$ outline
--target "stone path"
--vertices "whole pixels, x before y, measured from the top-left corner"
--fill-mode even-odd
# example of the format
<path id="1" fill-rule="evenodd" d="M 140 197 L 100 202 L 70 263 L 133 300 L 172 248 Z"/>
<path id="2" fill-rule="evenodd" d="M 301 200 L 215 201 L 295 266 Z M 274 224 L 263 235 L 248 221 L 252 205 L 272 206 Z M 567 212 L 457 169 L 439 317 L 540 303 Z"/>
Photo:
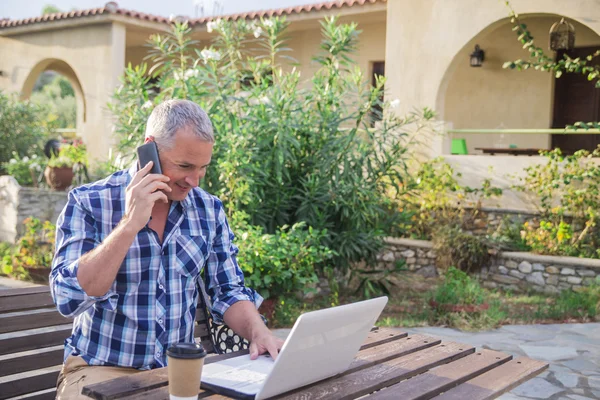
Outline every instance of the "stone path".
<path id="1" fill-rule="evenodd" d="M 600 323 L 583 324 L 523 325 L 504 326 L 496 330 L 481 332 L 463 332 L 455 329 L 434 327 L 400 329 L 411 334 L 420 333 L 446 340 L 470 344 L 479 348 L 485 348 L 500 351 L 516 356 L 526 356 L 534 359 L 547 361 L 550 365 L 546 371 L 500 397 L 501 400 L 558 399 L 576 400 L 593 399 L 600 399 Z M 285 339 L 290 329 L 276 329 L 274 334 Z"/>

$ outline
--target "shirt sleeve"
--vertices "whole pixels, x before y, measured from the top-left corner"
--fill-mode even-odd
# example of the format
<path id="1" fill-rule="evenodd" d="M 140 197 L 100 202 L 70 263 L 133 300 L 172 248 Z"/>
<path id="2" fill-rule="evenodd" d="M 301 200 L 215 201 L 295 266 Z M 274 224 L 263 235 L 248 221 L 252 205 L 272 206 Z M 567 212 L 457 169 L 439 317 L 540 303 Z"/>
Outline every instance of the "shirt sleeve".
<path id="1" fill-rule="evenodd" d="M 211 298 L 212 305 L 211 309 L 213 317 L 216 323 L 222 323 L 224 314 L 230 306 L 241 300 L 252 301 L 257 309 L 264 299 L 256 292 L 245 286 L 243 273 L 235 259 L 239 249 L 233 243 L 234 235 L 229 226 L 222 204 L 217 200 L 215 204 L 216 224 L 216 232 L 206 266 L 206 285 L 207 293 Z"/>
<path id="2" fill-rule="evenodd" d="M 103 302 L 104 307 L 112 310 L 116 309 L 118 295 L 112 291 L 107 292 L 104 296 L 98 297 L 87 295 L 79 284 L 77 277 L 80 257 L 95 248 L 98 244 L 96 232 L 95 221 L 92 215 L 80 202 L 76 191 L 70 191 L 68 198 L 68 202 L 58 218 L 56 232 L 56 251 L 53 259 L 49 282 L 53 300 L 61 314 L 67 317 L 74 317 L 80 314 L 97 302 Z"/>

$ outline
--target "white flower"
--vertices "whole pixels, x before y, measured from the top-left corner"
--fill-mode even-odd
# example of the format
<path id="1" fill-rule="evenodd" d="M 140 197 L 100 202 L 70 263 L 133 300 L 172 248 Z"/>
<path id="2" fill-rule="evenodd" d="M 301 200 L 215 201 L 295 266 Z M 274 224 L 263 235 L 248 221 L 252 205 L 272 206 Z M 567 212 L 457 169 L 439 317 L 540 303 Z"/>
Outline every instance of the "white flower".
<path id="1" fill-rule="evenodd" d="M 260 27 L 256 27 L 258 28 L 255 28 L 253 34 L 255 38 L 259 38 L 263 32 L 261 28 Z"/>
<path id="2" fill-rule="evenodd" d="M 32 159 L 37 159 L 38 157 L 35 153 L 32 157 Z"/>
<path id="3" fill-rule="evenodd" d="M 16 164 L 17 162 L 17 160 L 13 158 L 12 157 L 9 161 L 10 164 Z"/>
<path id="4" fill-rule="evenodd" d="M 390 102 L 390 108 L 394 109 L 398 108 L 400 104 L 400 100 L 399 99 L 395 99 Z"/>
<path id="5" fill-rule="evenodd" d="M 177 71 L 175 71 L 174 74 L 174 79 L 176 80 L 180 80 L 184 77 Z"/>
<path id="6" fill-rule="evenodd" d="M 210 33 L 214 30 L 218 30 L 222 21 L 220 18 L 214 21 L 209 21 L 206 25 L 208 34 L 209 33 Z"/>
<path id="7" fill-rule="evenodd" d="M 30 160 L 29 157 L 26 156 L 22 158 L 22 162 L 28 162 Z"/>
<path id="8" fill-rule="evenodd" d="M 201 51 L 201 56 L 206 64 L 209 60 L 213 60 L 218 61 L 221 59 L 221 55 L 218 51 L 214 51 L 210 49 L 205 49 Z"/>
<path id="9" fill-rule="evenodd" d="M 189 69 L 185 71 L 184 77 L 187 79 L 191 78 L 192 77 L 197 77 L 198 75 L 198 70 L 193 69 Z"/>
<path id="10" fill-rule="evenodd" d="M 270 20 L 266 20 L 263 22 L 264 26 L 269 27 L 269 28 L 274 26 L 274 22 L 273 21 L 269 19 Z"/>
<path id="11" fill-rule="evenodd" d="M 149 100 L 147 101 L 143 104 L 141 108 L 143 109 L 147 109 L 152 108 L 153 104 L 152 101 Z"/>

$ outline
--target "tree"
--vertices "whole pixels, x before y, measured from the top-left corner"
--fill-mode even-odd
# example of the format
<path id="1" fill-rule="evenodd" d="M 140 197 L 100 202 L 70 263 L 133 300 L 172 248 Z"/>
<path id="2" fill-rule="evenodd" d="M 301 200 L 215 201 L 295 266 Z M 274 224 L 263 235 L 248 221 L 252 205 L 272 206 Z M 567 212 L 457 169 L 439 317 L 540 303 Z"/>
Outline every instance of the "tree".
<path id="1" fill-rule="evenodd" d="M 69 81 L 64 76 L 54 73 L 49 74 L 43 73 L 34 87 L 38 87 L 34 92 L 31 97 L 33 103 L 44 106 L 47 111 L 46 120 L 50 122 L 54 122 L 57 127 L 64 128 L 75 128 L 76 122 L 76 101 L 73 88 Z M 51 81 L 47 81 L 47 75 L 53 77 Z M 43 83 L 38 85 L 39 81 Z M 43 82 L 49 82 L 44 84 Z"/>
<path id="2" fill-rule="evenodd" d="M 536 70 L 554 73 L 555 77 L 559 78 L 565 73 L 576 73 L 585 75 L 590 82 L 594 82 L 595 88 L 600 88 L 600 64 L 592 64 L 595 58 L 600 57 L 600 50 L 586 56 L 573 59 L 566 53 L 563 55 L 563 59 L 556 60 L 552 57 L 548 56 L 542 48 L 535 45 L 534 38 L 530 31 L 527 29 L 527 25 L 521 22 L 518 15 L 507 0 L 505 3 L 509 10 L 509 16 L 513 25 L 513 31 L 517 34 L 517 38 L 529 54 L 531 60 L 518 60 L 505 62 L 502 68 L 509 69 L 526 70 L 532 68 Z M 574 130 L 581 129 L 600 129 L 600 122 L 576 122 L 573 126 L 570 125 L 565 128 Z"/>
<path id="3" fill-rule="evenodd" d="M 62 10 L 55 6 L 51 4 L 46 4 L 42 9 L 42 15 L 58 13 L 64 12 Z"/>

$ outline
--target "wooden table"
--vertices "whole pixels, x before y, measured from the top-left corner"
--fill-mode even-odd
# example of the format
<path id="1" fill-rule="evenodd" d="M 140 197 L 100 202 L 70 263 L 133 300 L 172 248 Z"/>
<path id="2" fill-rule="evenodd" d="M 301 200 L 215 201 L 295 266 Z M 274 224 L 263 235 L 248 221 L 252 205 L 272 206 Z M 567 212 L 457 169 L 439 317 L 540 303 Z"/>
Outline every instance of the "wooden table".
<path id="1" fill-rule="evenodd" d="M 539 152 L 546 149 L 532 148 L 487 148 L 479 147 L 475 150 L 479 150 L 486 154 L 494 155 L 495 154 L 523 155 L 531 156 L 535 155 L 539 155 Z"/>
<path id="2" fill-rule="evenodd" d="M 477 351 L 473 346 L 452 342 L 446 342 L 424 335 L 412 335 L 385 328 L 381 328 L 372 331 L 351 365 L 343 374 L 285 394 L 276 399 L 354 399 L 369 394 L 369 400 L 382 399 L 417 399 L 464 400 L 493 399 L 537 375 L 548 367 L 546 363 L 523 357 L 513 360 L 509 354 L 484 349 Z M 166 367 L 83 387 L 83 393 L 97 400 L 120 399 L 139 400 L 169 399 Z M 229 398 L 200 389 L 198 398 L 215 400 Z M 207 364 L 233 355 L 224 355 L 207 358 Z"/>

